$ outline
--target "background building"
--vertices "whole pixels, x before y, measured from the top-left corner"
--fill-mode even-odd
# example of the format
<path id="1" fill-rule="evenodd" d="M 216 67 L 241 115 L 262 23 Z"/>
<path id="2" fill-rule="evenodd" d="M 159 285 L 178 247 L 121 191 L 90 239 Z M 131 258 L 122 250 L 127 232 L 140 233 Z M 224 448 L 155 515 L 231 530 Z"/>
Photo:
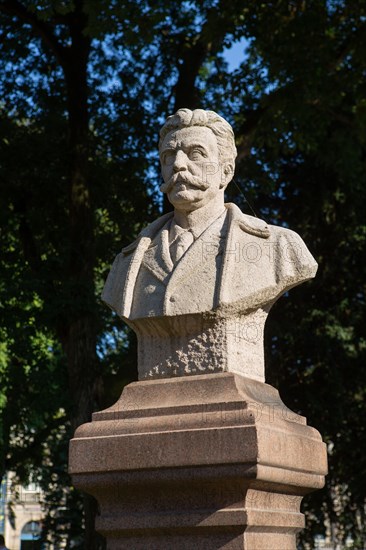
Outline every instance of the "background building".
<path id="1" fill-rule="evenodd" d="M 12 474 L 7 474 L 1 483 L 0 500 L 0 532 L 4 534 L 6 545 L 9 550 L 39 550 L 41 547 L 40 537 L 41 531 L 42 511 L 40 502 L 41 498 L 41 490 L 34 482 L 25 487 L 12 483 Z"/>

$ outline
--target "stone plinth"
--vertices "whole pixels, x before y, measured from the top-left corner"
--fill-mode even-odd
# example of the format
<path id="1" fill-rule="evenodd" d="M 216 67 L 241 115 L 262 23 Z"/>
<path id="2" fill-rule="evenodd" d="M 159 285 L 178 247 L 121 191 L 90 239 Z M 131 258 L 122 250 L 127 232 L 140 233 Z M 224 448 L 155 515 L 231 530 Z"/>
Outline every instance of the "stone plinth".
<path id="1" fill-rule="evenodd" d="M 270 305 L 244 315 L 224 313 L 220 311 L 203 314 L 195 314 L 166 317 L 153 317 L 129 321 L 129 325 L 136 332 L 138 340 L 138 367 L 140 380 L 228 372 L 237 374 L 263 382 L 265 381 L 263 333 Z"/>
<path id="2" fill-rule="evenodd" d="M 304 519 L 298 508 L 304 495 L 323 486 L 327 469 L 326 450 L 318 431 L 306 425 L 306 420 L 285 407 L 275 389 L 266 384 L 231 373 L 223 373 L 138 382 L 126 386 L 119 401 L 111 408 L 93 415 L 93 421 L 78 428 L 70 447 L 70 471 L 75 486 L 95 496 L 100 506 L 100 515 L 97 520 L 97 530 L 107 538 L 109 550 L 171 550 L 196 549 L 296 550 L 296 533 L 304 527 Z"/>

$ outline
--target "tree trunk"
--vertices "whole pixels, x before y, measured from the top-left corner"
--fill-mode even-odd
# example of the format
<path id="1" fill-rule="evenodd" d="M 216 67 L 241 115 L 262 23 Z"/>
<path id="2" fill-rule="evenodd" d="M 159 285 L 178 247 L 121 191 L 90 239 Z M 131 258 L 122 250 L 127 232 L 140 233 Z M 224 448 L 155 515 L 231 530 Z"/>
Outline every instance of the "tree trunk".
<path id="1" fill-rule="evenodd" d="M 72 43 L 64 69 L 67 87 L 67 92 L 69 123 L 69 150 L 70 166 L 69 189 L 69 251 L 68 272 L 69 298 L 63 339 L 67 360 L 69 383 L 73 409 L 71 421 L 73 430 L 91 419 L 91 414 L 96 407 L 94 390 L 96 385 L 98 362 L 96 352 L 97 326 L 94 285 L 95 248 L 94 235 L 94 217 L 88 171 L 89 143 L 89 126 L 87 70 L 90 47 L 90 39 L 84 34 L 86 19 L 82 11 L 82 3 L 76 5 L 75 22 L 70 25 Z M 95 500 L 88 495 L 84 495 L 85 531 L 84 547 L 89 550 L 100 548 L 101 541 L 94 528 L 97 506 Z"/>
<path id="2" fill-rule="evenodd" d="M 69 290 L 66 324 L 63 341 L 67 356 L 69 380 L 73 406 L 73 428 L 89 420 L 93 409 L 93 385 L 97 367 L 96 344 L 96 323 L 94 305 L 94 277 L 93 270 L 95 261 L 94 238 L 94 223 L 88 176 L 89 134 L 88 105 L 87 65 L 90 47 L 90 39 L 83 34 L 84 24 L 71 25 L 72 43 L 64 69 L 66 78 L 69 122 L 69 151 L 70 165 L 69 188 L 69 251 L 67 271 Z"/>

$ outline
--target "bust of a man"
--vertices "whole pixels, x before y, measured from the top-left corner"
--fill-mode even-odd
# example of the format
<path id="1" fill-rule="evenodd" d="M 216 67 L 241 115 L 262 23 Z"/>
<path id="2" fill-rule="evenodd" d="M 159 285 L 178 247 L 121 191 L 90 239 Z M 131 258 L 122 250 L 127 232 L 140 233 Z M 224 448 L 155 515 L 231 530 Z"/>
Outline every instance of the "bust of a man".
<path id="1" fill-rule="evenodd" d="M 224 192 L 234 173 L 236 151 L 233 130 L 225 120 L 213 111 L 181 109 L 167 119 L 160 132 L 159 152 L 164 183 L 160 187 L 174 207 L 174 212 L 164 215 L 145 228 L 134 243 L 123 249 L 114 262 L 101 298 L 137 333 L 139 346 L 139 379 L 230 371 L 264 382 L 263 332 L 265 321 L 271 306 L 287 290 L 315 276 L 317 265 L 301 238 L 294 232 L 284 228 L 270 225 L 259 219 L 242 213 L 234 204 L 224 204 Z"/>

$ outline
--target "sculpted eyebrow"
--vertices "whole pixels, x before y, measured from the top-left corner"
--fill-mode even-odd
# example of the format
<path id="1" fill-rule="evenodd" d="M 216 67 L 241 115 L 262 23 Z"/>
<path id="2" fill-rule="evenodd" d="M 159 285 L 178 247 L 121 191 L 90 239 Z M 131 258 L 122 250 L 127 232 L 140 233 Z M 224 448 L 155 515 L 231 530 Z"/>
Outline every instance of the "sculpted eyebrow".
<path id="1" fill-rule="evenodd" d="M 206 153 L 208 152 L 207 148 L 201 143 L 189 143 L 189 145 L 180 144 L 180 145 L 175 143 L 169 144 L 171 143 L 167 143 L 166 145 L 161 151 L 160 155 L 168 151 L 175 151 L 180 148 L 184 150 L 191 150 L 196 148 L 200 149 Z"/>
<path id="2" fill-rule="evenodd" d="M 199 143 L 194 143 L 190 144 L 187 148 L 192 149 L 197 148 L 201 149 L 206 152 L 207 152 L 207 149 L 203 144 Z"/>

